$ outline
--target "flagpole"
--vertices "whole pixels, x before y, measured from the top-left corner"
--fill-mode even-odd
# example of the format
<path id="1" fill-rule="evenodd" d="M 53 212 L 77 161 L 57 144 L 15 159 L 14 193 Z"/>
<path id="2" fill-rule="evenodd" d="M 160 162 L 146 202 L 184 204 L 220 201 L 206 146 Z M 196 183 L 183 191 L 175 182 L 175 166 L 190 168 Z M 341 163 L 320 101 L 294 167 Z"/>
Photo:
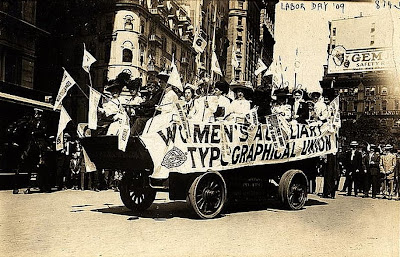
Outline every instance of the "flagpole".
<path id="1" fill-rule="evenodd" d="M 214 22 L 213 35 L 211 51 L 212 49 L 212 55 L 214 54 L 215 48 L 215 43 L 216 25 L 216 20 L 217 8 L 215 5 L 214 10 Z M 205 112 L 206 106 L 207 103 L 208 105 L 208 98 L 210 83 L 208 83 L 207 86 L 206 94 L 206 98 L 203 110 L 202 121 L 204 121 Z M 210 79 L 213 80 L 210 82 L 214 84 L 214 72 L 212 68 L 212 62 L 211 65 L 211 75 Z M 212 61 L 212 56 L 211 59 Z"/>

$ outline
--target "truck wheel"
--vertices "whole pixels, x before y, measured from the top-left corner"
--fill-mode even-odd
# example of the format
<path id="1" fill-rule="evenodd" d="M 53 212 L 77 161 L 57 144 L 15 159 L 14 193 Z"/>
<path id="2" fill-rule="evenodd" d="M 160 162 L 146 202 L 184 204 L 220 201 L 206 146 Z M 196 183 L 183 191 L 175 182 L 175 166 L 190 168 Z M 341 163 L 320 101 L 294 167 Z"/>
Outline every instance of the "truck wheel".
<path id="1" fill-rule="evenodd" d="M 194 210 L 199 217 L 204 219 L 208 219 L 216 217 L 220 213 L 223 208 L 226 201 L 226 197 L 227 193 L 226 184 L 221 174 L 217 172 L 207 172 L 194 180 L 189 190 L 188 198 L 191 205 Z"/>
<path id="2" fill-rule="evenodd" d="M 281 201 L 285 207 L 293 210 L 297 210 L 302 208 L 307 200 L 307 179 L 305 174 L 300 170 L 296 170 L 292 169 L 285 172 L 280 180 L 279 185 L 279 197 Z"/>
<path id="3" fill-rule="evenodd" d="M 145 210 L 150 207 L 154 200 L 155 200 L 156 192 L 153 188 L 151 188 L 148 182 L 148 177 L 143 175 L 142 173 L 126 173 L 122 179 L 120 185 L 120 196 L 122 201 L 126 207 L 134 211 L 141 211 Z"/>

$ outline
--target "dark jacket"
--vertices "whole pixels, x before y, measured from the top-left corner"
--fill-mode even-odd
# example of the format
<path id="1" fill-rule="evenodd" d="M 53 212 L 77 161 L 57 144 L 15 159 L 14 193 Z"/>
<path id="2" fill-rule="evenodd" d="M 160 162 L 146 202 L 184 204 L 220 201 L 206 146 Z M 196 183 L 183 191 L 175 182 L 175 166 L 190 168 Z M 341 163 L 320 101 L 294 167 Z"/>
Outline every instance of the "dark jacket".
<path id="1" fill-rule="evenodd" d="M 352 161 L 351 159 L 352 151 L 350 150 L 345 154 L 344 165 L 346 170 L 346 174 L 352 175 L 358 170 L 363 172 L 364 169 L 363 164 L 363 159 L 362 154 L 360 151 L 356 150 Z"/>
<path id="2" fill-rule="evenodd" d="M 137 116 L 146 117 L 152 117 L 154 113 L 155 109 L 155 106 L 159 104 L 162 94 L 163 90 L 159 89 L 149 97 L 149 99 L 142 103 L 136 110 L 136 114 Z"/>
<path id="3" fill-rule="evenodd" d="M 375 152 L 370 156 L 368 153 L 364 158 L 364 164 L 366 171 L 367 169 L 367 174 L 374 175 L 379 175 L 380 173 L 379 168 L 380 158 L 380 154 L 376 152 Z"/>

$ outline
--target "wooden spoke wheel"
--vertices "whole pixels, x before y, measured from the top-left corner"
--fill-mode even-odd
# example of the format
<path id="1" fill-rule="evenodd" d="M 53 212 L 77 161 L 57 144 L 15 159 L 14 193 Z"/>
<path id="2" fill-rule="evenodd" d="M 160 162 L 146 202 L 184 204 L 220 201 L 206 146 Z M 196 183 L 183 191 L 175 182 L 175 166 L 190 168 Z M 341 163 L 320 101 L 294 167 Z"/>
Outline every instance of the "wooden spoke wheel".
<path id="1" fill-rule="evenodd" d="M 279 197 L 284 206 L 289 209 L 296 210 L 301 209 L 307 201 L 307 179 L 305 174 L 300 170 L 289 170 L 284 173 L 279 183 Z"/>
<path id="2" fill-rule="evenodd" d="M 143 173 L 126 173 L 122 179 L 120 186 L 120 196 L 122 201 L 126 207 L 134 211 L 140 211 L 145 210 L 150 207 L 154 200 L 155 200 L 156 192 L 153 188 L 150 187 L 149 183 L 148 176 L 144 176 Z"/>
<path id="3" fill-rule="evenodd" d="M 190 188 L 188 197 L 191 205 L 195 212 L 200 218 L 207 219 L 213 218 L 217 216 L 222 210 L 226 201 L 226 197 L 227 193 L 226 184 L 222 176 L 217 172 L 207 172 L 194 180 Z"/>

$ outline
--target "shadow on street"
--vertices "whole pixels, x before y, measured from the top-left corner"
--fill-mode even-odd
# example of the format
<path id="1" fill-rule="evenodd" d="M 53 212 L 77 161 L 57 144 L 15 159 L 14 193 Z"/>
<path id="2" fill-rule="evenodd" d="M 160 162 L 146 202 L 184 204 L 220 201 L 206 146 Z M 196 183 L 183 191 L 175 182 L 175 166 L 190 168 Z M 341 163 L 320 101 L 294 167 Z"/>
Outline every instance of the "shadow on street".
<path id="1" fill-rule="evenodd" d="M 192 209 L 186 202 L 176 201 L 177 202 L 159 203 L 153 203 L 150 208 L 144 211 L 134 211 L 130 210 L 124 206 L 112 206 L 112 204 L 103 204 L 108 207 L 98 209 L 94 209 L 90 211 L 108 214 L 112 214 L 130 216 L 136 216 L 142 218 L 149 218 L 161 221 L 172 218 L 199 219 Z M 221 218 L 229 214 L 264 210 L 274 212 L 289 212 L 293 210 L 284 209 L 282 205 L 279 201 L 273 200 L 261 203 L 247 203 L 243 202 L 233 203 L 227 203 L 226 207 L 222 215 L 216 218 Z M 328 203 L 313 199 L 309 199 L 302 210 L 309 206 L 321 205 L 325 205 Z"/>

